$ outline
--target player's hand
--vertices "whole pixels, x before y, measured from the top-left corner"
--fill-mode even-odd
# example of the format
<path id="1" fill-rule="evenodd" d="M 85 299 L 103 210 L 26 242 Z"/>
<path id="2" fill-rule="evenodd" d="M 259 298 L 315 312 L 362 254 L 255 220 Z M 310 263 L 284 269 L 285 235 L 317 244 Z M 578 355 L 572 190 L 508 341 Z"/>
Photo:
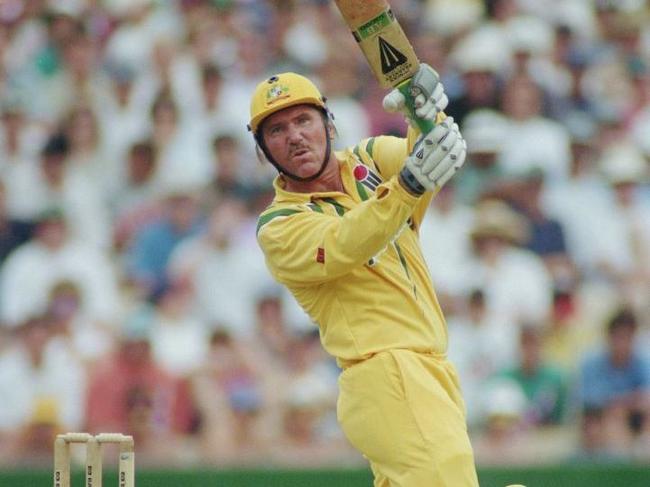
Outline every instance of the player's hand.
<path id="1" fill-rule="evenodd" d="M 415 114 L 419 119 L 433 121 L 435 120 L 439 112 L 444 111 L 449 102 L 447 95 L 444 91 L 444 87 L 437 72 L 430 66 L 423 63 L 411 80 L 410 88 L 414 101 Z M 383 106 L 384 110 L 390 113 L 401 112 L 405 115 L 408 121 L 412 124 L 404 96 L 398 89 L 394 89 L 383 98 Z"/>
<path id="2" fill-rule="evenodd" d="M 411 154 L 405 161 L 404 166 L 399 176 L 401 185 L 414 195 L 420 195 L 427 191 L 439 189 L 461 168 L 465 161 L 466 155 L 466 143 L 461 134 L 458 125 L 454 122 L 453 117 L 449 117 L 436 126 L 427 134 L 420 137 Z"/>

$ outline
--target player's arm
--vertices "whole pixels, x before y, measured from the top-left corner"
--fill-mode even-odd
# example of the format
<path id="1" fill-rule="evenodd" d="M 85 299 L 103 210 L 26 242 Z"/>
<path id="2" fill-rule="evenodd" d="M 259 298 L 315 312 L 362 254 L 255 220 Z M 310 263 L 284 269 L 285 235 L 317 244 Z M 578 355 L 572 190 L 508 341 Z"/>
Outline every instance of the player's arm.
<path id="1" fill-rule="evenodd" d="M 263 214 L 258 225 L 258 241 L 265 254 L 268 266 L 275 278 L 282 283 L 313 283 L 324 282 L 341 277 L 353 269 L 365 264 L 382 250 L 400 231 L 411 215 L 418 202 L 418 197 L 410 194 L 395 177 L 378 187 L 374 196 L 339 216 L 322 213 L 316 210 L 280 210 Z"/>
<path id="2" fill-rule="evenodd" d="M 393 136 L 379 136 L 361 141 L 355 150 L 364 163 L 372 165 L 376 171 L 380 174 L 384 181 L 398 175 L 404 165 L 405 160 L 411 152 L 420 134 L 419 130 L 409 126 L 406 138 L 401 138 Z M 431 192 L 427 192 L 421 196 L 412 214 L 412 218 L 415 228 L 419 228 L 420 223 L 433 195 Z"/>
<path id="3" fill-rule="evenodd" d="M 412 118 L 404 96 L 399 89 L 394 89 L 384 98 L 383 105 L 385 110 L 392 113 L 399 112 L 403 114 L 408 123 L 408 131 L 405 139 L 397 139 L 393 137 L 377 137 L 372 147 L 375 153 L 370 155 L 377 165 L 379 171 L 384 178 L 391 177 L 395 174 L 403 173 L 405 159 L 408 154 L 412 153 L 415 145 L 421 136 L 418 126 Z M 442 123 L 445 109 L 449 101 L 437 72 L 428 65 L 423 63 L 413 77 L 410 85 L 411 93 L 413 97 L 416 117 L 424 121 Z M 417 193 L 421 194 L 420 200 L 414 210 L 412 220 L 416 229 L 418 229 L 432 198 L 438 190 L 451 176 L 441 181 L 439 185 L 431 190 L 417 182 L 417 178 L 409 178 Z M 457 132 L 456 136 L 462 140 L 458 144 L 464 144 L 457 126 L 451 119 L 446 122 L 451 131 Z M 457 170 L 464 162 L 464 151 L 461 158 L 456 165 Z M 441 146 L 450 148 L 451 145 L 443 141 Z"/>

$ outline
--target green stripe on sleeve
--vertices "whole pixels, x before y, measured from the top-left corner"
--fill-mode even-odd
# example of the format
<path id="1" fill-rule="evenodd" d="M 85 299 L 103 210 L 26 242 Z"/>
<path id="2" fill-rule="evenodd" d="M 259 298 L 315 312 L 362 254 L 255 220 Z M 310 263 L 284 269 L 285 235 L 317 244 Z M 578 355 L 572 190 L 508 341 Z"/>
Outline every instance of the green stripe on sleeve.
<path id="1" fill-rule="evenodd" d="M 417 289 L 411 278 L 407 262 L 402 252 L 401 248 L 397 242 L 394 242 L 394 246 L 398 255 L 401 264 L 409 281 L 411 281 L 413 288 L 414 295 L 417 297 Z"/>
<path id="2" fill-rule="evenodd" d="M 368 200 L 369 196 L 364 185 L 356 180 L 356 187 L 360 197 L 362 201 Z"/>
<path id="3" fill-rule="evenodd" d="M 369 154 L 370 158 L 373 158 L 373 149 L 375 141 L 375 138 L 373 137 L 371 138 L 370 138 L 366 146 L 366 152 Z"/>
<path id="4" fill-rule="evenodd" d="M 313 212 L 323 213 L 323 210 L 318 204 L 314 203 L 310 203 L 307 205 Z"/>
<path id="5" fill-rule="evenodd" d="M 260 216 L 258 220 L 257 226 L 256 233 L 259 233 L 260 229 L 276 217 L 292 215 L 301 211 L 287 208 L 283 208 L 285 209 L 281 209 L 269 212 Z"/>
<path id="6" fill-rule="evenodd" d="M 400 261 L 403 268 L 408 278 L 409 277 L 410 279 L 410 274 L 409 272 L 407 263 L 405 258 L 401 250 L 401 248 L 397 242 L 395 242 L 394 245 Z"/>
<path id="7" fill-rule="evenodd" d="M 336 211 L 339 216 L 343 216 L 344 215 L 346 210 L 345 209 L 341 204 L 332 198 L 323 198 L 323 202 L 324 201 L 330 204 L 334 207 Z"/>

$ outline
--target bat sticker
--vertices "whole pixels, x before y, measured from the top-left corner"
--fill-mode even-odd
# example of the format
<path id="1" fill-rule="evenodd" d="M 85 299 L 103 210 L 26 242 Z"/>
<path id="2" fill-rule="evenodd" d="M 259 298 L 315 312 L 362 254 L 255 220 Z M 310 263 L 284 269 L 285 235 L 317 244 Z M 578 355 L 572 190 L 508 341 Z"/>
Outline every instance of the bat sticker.
<path id="1" fill-rule="evenodd" d="M 379 47 L 380 52 L 382 73 L 386 75 L 394 70 L 408 61 L 407 57 L 401 52 L 381 37 L 378 37 Z"/>

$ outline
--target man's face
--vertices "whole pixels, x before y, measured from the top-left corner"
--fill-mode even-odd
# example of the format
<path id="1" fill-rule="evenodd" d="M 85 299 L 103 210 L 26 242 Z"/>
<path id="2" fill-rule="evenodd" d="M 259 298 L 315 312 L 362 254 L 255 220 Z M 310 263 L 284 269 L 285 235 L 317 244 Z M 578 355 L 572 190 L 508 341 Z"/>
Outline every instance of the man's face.
<path id="1" fill-rule="evenodd" d="M 168 213 L 172 226 L 178 230 L 185 231 L 191 227 L 194 223 L 196 221 L 198 208 L 196 199 L 191 194 L 177 194 L 179 195 L 174 195 L 168 199 Z"/>
<path id="2" fill-rule="evenodd" d="M 626 363 L 633 352 L 634 348 L 635 329 L 631 326 L 621 326 L 609 332 L 609 347 L 614 361 L 620 363 Z"/>
<path id="3" fill-rule="evenodd" d="M 40 243 L 49 249 L 54 250 L 61 248 L 65 244 L 67 237 L 67 231 L 65 221 L 57 219 L 52 219 L 41 222 L 37 225 L 36 234 Z"/>
<path id="4" fill-rule="evenodd" d="M 275 161 L 279 163 L 286 171 L 299 177 L 308 177 L 317 173 L 320 168 L 325 156 L 327 140 L 327 134 L 322 115 L 318 109 L 309 105 L 297 105 L 272 114 L 265 120 L 262 126 L 262 135 L 268 150 Z"/>

